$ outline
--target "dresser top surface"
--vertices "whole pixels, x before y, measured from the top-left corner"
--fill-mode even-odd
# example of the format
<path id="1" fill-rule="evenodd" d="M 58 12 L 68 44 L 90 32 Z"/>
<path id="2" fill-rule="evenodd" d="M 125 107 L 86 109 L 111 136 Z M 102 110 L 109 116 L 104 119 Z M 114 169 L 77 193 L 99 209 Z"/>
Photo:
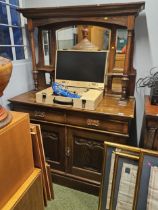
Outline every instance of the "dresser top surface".
<path id="1" fill-rule="evenodd" d="M 154 117 L 158 117 L 158 106 L 156 105 L 151 105 L 150 101 L 150 97 L 149 96 L 145 96 L 145 115 L 154 116 Z"/>
<path id="2" fill-rule="evenodd" d="M 35 105 L 39 106 L 44 107 L 61 110 L 68 110 L 81 112 L 90 113 L 102 114 L 109 115 L 119 116 L 132 118 L 134 117 L 135 107 L 135 99 L 133 98 L 129 99 L 126 105 L 120 105 L 119 102 L 119 97 L 109 96 L 104 96 L 103 100 L 101 101 L 95 110 L 91 111 L 92 110 L 79 109 L 65 106 L 61 105 L 48 105 L 36 102 L 35 95 L 36 91 L 30 91 L 28 92 L 27 92 L 9 99 L 10 102 L 16 104 Z"/>

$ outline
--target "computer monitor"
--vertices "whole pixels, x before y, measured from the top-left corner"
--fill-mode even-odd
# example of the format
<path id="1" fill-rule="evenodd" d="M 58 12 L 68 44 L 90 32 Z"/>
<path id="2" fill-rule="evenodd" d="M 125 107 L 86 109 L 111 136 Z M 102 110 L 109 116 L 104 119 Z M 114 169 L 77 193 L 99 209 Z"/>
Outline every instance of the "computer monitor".
<path id="1" fill-rule="evenodd" d="M 97 86 L 103 88 L 104 86 L 105 72 L 107 64 L 107 58 L 108 52 L 106 51 L 93 51 L 63 50 L 59 50 L 57 51 L 56 60 L 56 81 L 60 83 L 62 83 L 68 86 L 87 87 L 95 88 Z"/>

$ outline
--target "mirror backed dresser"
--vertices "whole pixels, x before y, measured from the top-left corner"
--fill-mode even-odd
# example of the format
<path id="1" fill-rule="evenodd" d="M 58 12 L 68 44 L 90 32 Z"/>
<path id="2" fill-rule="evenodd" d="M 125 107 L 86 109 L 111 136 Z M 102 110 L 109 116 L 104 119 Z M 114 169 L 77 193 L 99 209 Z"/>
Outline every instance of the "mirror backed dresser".
<path id="1" fill-rule="evenodd" d="M 30 113 L 31 122 L 39 123 L 41 126 L 45 152 L 47 160 L 51 166 L 53 181 L 60 184 L 88 192 L 98 194 L 100 184 L 103 159 L 104 141 L 115 142 L 128 145 L 137 145 L 135 115 L 135 101 L 134 97 L 135 79 L 136 71 L 133 67 L 134 31 L 135 18 L 144 8 L 144 2 L 134 2 L 136 3 L 74 6 L 47 8 L 27 8 L 18 10 L 28 19 L 28 27 L 32 57 L 32 62 L 35 90 L 20 95 L 10 99 L 12 109 L 18 111 Z M 95 110 L 79 109 L 67 106 L 51 105 L 36 102 L 36 92 L 49 86 L 55 78 L 55 60 L 57 45 L 56 31 L 60 29 L 72 26 L 78 26 L 88 26 L 100 27 L 108 29 L 108 42 L 109 48 L 108 65 L 106 73 L 106 81 L 103 99 L 99 104 Z M 120 46 L 125 40 L 118 41 L 117 30 L 126 30 L 127 38 L 124 46 L 125 50 L 121 49 Z M 44 62 L 46 53 L 44 46 L 44 31 L 47 31 L 47 41 L 49 54 L 48 63 Z M 46 73 L 51 79 L 49 85 L 46 80 Z M 35 45 L 35 33 L 38 38 L 38 46 Z M 117 81 L 122 87 L 117 91 Z M 118 60 L 122 60 L 117 67 Z M 75 38 L 80 35 L 75 33 Z M 107 30 L 103 30 L 105 33 L 107 36 Z M 117 49 L 118 43 L 120 50 Z M 38 56 L 35 54 L 38 50 Z"/>

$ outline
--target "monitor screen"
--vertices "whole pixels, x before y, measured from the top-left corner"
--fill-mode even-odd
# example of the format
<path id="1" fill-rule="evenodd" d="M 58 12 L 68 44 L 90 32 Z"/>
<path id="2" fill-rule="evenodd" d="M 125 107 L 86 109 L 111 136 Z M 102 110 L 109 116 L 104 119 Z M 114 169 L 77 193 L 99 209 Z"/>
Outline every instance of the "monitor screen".
<path id="1" fill-rule="evenodd" d="M 104 78 L 105 70 L 107 55 L 107 51 L 68 51 L 64 50 L 62 51 L 57 51 L 56 70 L 56 79 L 63 80 L 83 81 L 87 82 L 104 83 Z"/>

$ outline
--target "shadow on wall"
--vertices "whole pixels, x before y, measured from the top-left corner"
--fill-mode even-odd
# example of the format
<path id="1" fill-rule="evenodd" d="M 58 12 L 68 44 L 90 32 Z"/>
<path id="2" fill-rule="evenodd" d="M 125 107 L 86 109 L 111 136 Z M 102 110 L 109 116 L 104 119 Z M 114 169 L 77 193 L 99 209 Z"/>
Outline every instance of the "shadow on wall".
<path id="1" fill-rule="evenodd" d="M 152 67 L 151 50 L 150 47 L 148 30 L 147 25 L 146 17 L 145 12 L 142 12 L 142 14 L 139 14 L 141 15 L 137 17 L 135 27 L 135 43 L 134 62 L 134 68 L 136 69 L 137 73 L 136 82 L 140 77 L 143 78 L 148 75 L 149 75 L 150 68 Z M 138 144 L 139 142 L 141 133 L 142 123 L 144 112 L 144 95 L 148 95 L 150 93 L 150 89 L 148 88 L 137 88 L 136 86 L 135 90 L 136 104 L 136 108 L 137 128 L 137 134 Z"/>

